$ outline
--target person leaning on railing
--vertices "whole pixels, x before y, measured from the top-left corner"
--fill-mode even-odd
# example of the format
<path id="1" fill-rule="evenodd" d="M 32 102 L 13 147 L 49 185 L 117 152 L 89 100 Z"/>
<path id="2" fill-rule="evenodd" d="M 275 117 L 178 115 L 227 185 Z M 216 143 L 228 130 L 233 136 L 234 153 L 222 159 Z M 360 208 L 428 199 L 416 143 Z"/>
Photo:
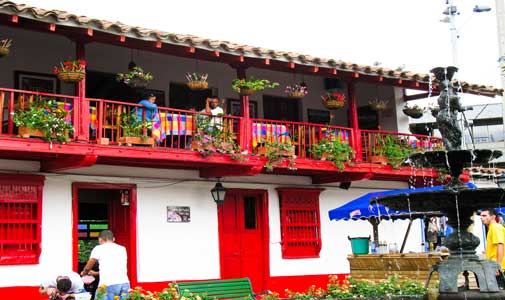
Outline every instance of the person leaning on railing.
<path id="1" fill-rule="evenodd" d="M 142 105 L 142 108 L 137 107 L 136 112 L 137 120 L 143 120 L 143 111 L 145 108 L 146 112 L 145 117 L 147 122 L 159 122 L 159 117 L 158 108 L 156 104 L 155 105 L 156 97 L 154 94 L 150 93 L 150 94 L 146 95 L 145 99 L 140 100 L 138 104 Z"/>

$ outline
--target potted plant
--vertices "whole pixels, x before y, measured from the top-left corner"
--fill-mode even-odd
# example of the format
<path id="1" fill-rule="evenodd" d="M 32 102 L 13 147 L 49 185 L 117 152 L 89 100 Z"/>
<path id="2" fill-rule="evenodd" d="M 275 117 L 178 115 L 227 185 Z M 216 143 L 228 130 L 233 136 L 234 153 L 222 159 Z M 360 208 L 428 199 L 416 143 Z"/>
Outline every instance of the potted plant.
<path id="1" fill-rule="evenodd" d="M 54 105 L 56 102 L 55 98 L 47 100 L 40 98 L 25 110 L 19 109 L 14 113 L 13 118 L 14 122 L 18 128 L 18 133 L 22 138 L 36 137 L 40 137 L 49 142 L 66 142 L 69 140 L 69 136 L 73 131 L 73 126 L 67 117 L 70 112 L 59 108 L 58 105 Z"/>
<path id="2" fill-rule="evenodd" d="M 330 161 L 341 171 L 345 168 L 344 162 L 350 162 L 354 157 L 355 152 L 350 145 L 339 137 L 333 137 L 331 138 L 324 138 L 318 143 L 312 145 L 311 154 L 316 158 L 325 161 Z"/>
<path id="3" fill-rule="evenodd" d="M 122 82 L 132 87 L 139 87 L 144 88 L 153 80 L 153 76 L 149 73 L 144 71 L 141 67 L 135 66 L 127 73 L 118 73 L 116 76 L 116 80 L 120 82 Z"/>
<path id="4" fill-rule="evenodd" d="M 191 73 L 187 72 L 189 73 L 186 73 L 186 78 L 188 81 L 187 85 L 190 89 L 195 90 L 199 90 L 206 89 L 208 88 L 208 84 L 207 80 L 208 74 L 206 73 L 196 73 L 198 72 Z"/>
<path id="5" fill-rule="evenodd" d="M 6 39 L 8 38 L 0 40 L 0 57 L 2 57 L 8 55 L 10 52 L 10 48 L 12 44 L 12 39 Z"/>
<path id="6" fill-rule="evenodd" d="M 373 155 L 369 158 L 372 163 L 390 164 L 394 168 L 398 168 L 401 164 L 403 160 L 413 153 L 413 147 L 409 144 L 407 139 L 391 135 L 386 135 L 378 134 L 376 143 L 372 150 Z"/>
<path id="7" fill-rule="evenodd" d="M 329 109 L 337 109 L 343 107 L 345 103 L 345 97 L 343 93 L 341 93 L 333 91 L 329 91 L 323 96 L 321 96 L 324 105 Z"/>
<path id="8" fill-rule="evenodd" d="M 411 107 L 407 105 L 406 103 L 403 109 L 403 113 L 408 116 L 415 119 L 418 119 L 422 117 L 425 109 L 416 105 L 415 105 Z"/>
<path id="9" fill-rule="evenodd" d="M 145 124 L 137 118 L 136 114 L 122 113 L 120 116 L 121 122 L 120 127 L 122 128 L 122 132 L 123 136 L 118 139 L 119 145 L 125 145 L 129 146 L 136 145 L 143 145 L 154 146 L 154 139 L 151 137 L 143 133 L 145 127 L 148 130 L 152 128 L 151 122 L 146 122 Z"/>
<path id="10" fill-rule="evenodd" d="M 280 164 L 284 158 L 287 158 L 289 161 L 288 169 L 293 170 L 295 169 L 295 151 L 294 146 L 289 143 L 283 143 L 276 140 L 266 141 L 259 147 L 257 149 L 256 154 L 264 156 L 268 159 L 265 165 L 266 172 L 273 172 L 274 166 Z"/>
<path id="11" fill-rule="evenodd" d="M 379 111 L 379 112 L 385 110 L 386 107 L 388 102 L 387 100 L 380 100 L 377 98 L 375 99 L 369 100 L 368 103 L 369 106 L 372 110 Z"/>
<path id="12" fill-rule="evenodd" d="M 259 91 L 263 90 L 267 88 L 276 88 L 279 84 L 275 82 L 270 82 L 269 80 L 261 79 L 255 79 L 253 76 L 248 79 L 234 79 L 232 82 L 232 89 L 238 93 L 242 95 L 252 95 L 255 91 Z"/>
<path id="13" fill-rule="evenodd" d="M 284 91 L 290 99 L 291 98 L 296 98 L 300 99 L 304 97 L 304 96 L 308 94 L 308 89 L 304 82 L 299 84 L 293 84 L 286 86 L 285 91 Z"/>
<path id="14" fill-rule="evenodd" d="M 231 158 L 237 160 L 244 160 L 240 153 L 241 151 L 240 146 L 237 145 L 235 141 L 235 135 L 225 130 L 222 122 L 217 122 L 207 115 L 197 114 L 196 119 L 197 133 L 195 134 L 191 143 L 191 149 L 199 152 L 202 157 L 216 153 L 231 154 Z"/>
<path id="15" fill-rule="evenodd" d="M 62 62 L 57 66 L 53 67 L 53 73 L 61 80 L 65 82 L 77 82 L 81 81 L 85 78 L 86 72 L 85 74 L 86 61 L 80 59 L 76 60 L 66 60 Z"/>

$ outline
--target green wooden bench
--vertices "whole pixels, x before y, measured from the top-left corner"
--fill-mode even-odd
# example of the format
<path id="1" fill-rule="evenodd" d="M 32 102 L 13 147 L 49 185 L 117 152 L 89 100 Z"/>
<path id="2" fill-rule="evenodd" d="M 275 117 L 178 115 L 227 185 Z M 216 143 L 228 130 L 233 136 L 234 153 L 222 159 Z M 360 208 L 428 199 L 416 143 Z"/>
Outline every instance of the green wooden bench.
<path id="1" fill-rule="evenodd" d="M 192 282 L 181 282 L 177 283 L 179 291 L 180 292 L 187 290 L 192 293 L 205 294 L 210 298 L 221 299 L 253 299 L 255 298 L 249 278 L 239 278 L 237 279 L 211 280 Z"/>

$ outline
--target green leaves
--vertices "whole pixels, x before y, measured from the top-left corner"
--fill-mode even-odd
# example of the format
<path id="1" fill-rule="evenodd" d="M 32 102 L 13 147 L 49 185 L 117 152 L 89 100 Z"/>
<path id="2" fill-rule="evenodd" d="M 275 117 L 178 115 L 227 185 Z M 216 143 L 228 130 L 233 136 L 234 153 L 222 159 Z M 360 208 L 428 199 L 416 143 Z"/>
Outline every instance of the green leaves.
<path id="1" fill-rule="evenodd" d="M 333 162 L 334 166 L 338 168 L 341 171 L 343 171 L 345 166 L 344 163 L 351 161 L 354 157 L 355 151 L 346 141 L 342 141 L 340 137 L 331 136 L 330 138 L 324 138 L 317 144 L 312 145 L 311 153 L 318 159 L 322 159 Z"/>
<path id="2" fill-rule="evenodd" d="M 274 88 L 278 86 L 279 84 L 275 82 L 270 82 L 269 80 L 261 79 L 256 79 L 253 77 L 248 78 L 250 79 L 234 79 L 232 82 L 232 89 L 237 92 L 240 93 L 241 88 L 242 89 L 250 89 L 259 91 L 263 90 L 267 88 Z"/>

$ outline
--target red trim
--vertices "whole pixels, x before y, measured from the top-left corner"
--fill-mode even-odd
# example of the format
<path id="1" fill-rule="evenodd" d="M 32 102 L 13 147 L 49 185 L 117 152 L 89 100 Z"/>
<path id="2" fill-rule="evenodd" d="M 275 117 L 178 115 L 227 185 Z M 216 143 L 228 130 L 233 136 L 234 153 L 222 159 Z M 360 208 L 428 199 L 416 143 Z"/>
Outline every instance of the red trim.
<path id="1" fill-rule="evenodd" d="M 89 167 L 95 164 L 97 160 L 98 156 L 94 155 L 86 155 L 82 156 L 76 156 L 62 157 L 53 159 L 43 160 L 41 163 L 41 171 L 50 172 L 59 171 L 77 168 L 84 167 Z"/>
<path id="2" fill-rule="evenodd" d="M 49 296 L 45 295 L 40 295 L 38 291 L 39 289 L 37 285 L 37 287 L 31 286 L 17 286 L 13 287 L 0 287 L 0 299 L 19 299 L 42 300 L 47 300 Z"/>
<path id="3" fill-rule="evenodd" d="M 77 196 L 78 189 L 84 188 L 91 189 L 129 189 L 131 197 L 130 200 L 130 245 L 128 261 L 129 261 L 129 265 L 134 266 L 131 268 L 132 272 L 129 276 L 131 286 L 137 286 L 137 221 L 137 213 L 136 215 L 137 208 L 136 185 L 130 184 L 99 183 L 89 183 L 75 182 L 72 184 L 73 218 L 72 232 L 73 244 L 73 261 L 72 265 L 74 270 L 77 271 L 78 261 L 78 255 L 77 251 L 78 247 L 78 231 L 77 227 L 78 221 L 78 201 Z"/>
<path id="4" fill-rule="evenodd" d="M 270 267 L 270 262 L 269 249 L 270 239 L 269 235 L 270 229 L 269 227 L 268 192 L 267 190 L 255 189 L 247 189 L 227 188 L 227 193 L 238 193 L 241 195 L 248 195 L 261 197 L 262 211 L 262 222 L 263 220 L 262 229 L 263 229 L 262 254 L 265 263 L 263 269 L 265 276 L 263 280 L 263 287 L 269 287 Z M 224 242 L 222 238 L 223 234 L 222 222 L 221 221 L 223 217 L 223 211 L 222 206 L 218 206 L 218 229 L 219 239 L 220 261 L 220 278 L 223 278 L 224 258 L 222 254 L 223 252 Z"/>
<path id="5" fill-rule="evenodd" d="M 348 83 L 349 102 L 348 100 L 349 106 L 349 117 L 350 125 L 352 129 L 354 138 L 352 146 L 355 151 L 356 155 L 356 161 L 358 162 L 363 161 L 361 136 L 359 126 L 357 108 L 357 102 L 355 90 L 355 82 Z"/>

